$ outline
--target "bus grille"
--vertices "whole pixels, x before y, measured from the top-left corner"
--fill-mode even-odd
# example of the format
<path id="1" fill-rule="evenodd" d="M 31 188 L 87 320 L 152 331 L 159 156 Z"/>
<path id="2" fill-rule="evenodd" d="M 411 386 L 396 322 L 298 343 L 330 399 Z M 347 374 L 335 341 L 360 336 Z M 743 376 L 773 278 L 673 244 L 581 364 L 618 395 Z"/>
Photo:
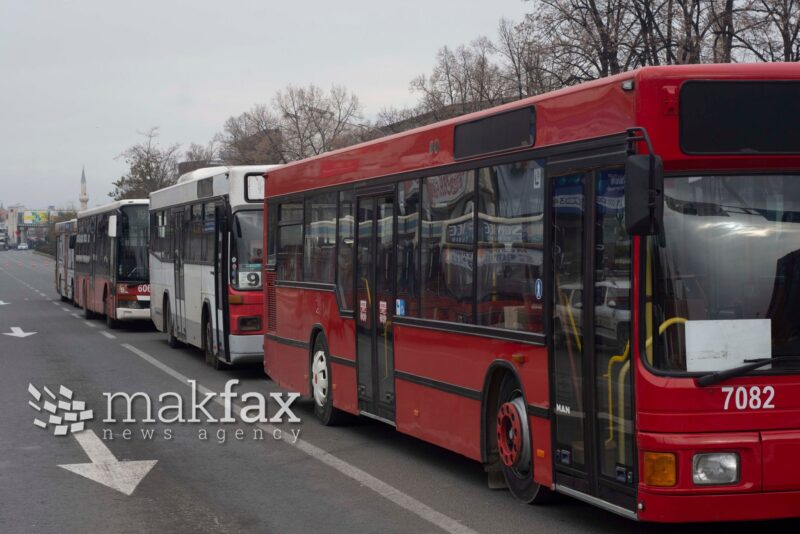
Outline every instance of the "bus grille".
<path id="1" fill-rule="evenodd" d="M 267 331 L 272 332 L 276 332 L 277 328 L 276 299 L 275 279 L 276 275 L 275 271 L 267 271 L 266 276 L 266 303 Z"/>

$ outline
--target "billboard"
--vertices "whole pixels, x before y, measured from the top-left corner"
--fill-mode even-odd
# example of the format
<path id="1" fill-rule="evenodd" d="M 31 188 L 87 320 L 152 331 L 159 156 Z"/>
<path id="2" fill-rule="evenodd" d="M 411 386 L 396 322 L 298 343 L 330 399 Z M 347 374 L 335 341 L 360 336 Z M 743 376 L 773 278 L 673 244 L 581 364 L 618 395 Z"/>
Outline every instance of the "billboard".
<path id="1" fill-rule="evenodd" d="M 36 211 L 24 211 L 22 218 L 22 226 L 47 226 L 49 219 L 48 211 L 44 210 L 38 210 Z"/>

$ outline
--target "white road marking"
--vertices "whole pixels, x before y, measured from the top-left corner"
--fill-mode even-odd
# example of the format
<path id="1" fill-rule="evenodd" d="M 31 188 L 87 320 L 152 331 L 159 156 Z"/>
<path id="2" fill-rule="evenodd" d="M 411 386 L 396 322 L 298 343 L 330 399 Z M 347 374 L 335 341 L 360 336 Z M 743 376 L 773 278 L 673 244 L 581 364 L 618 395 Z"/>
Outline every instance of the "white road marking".
<path id="1" fill-rule="evenodd" d="M 462 524 L 456 520 L 430 507 L 398 489 L 343 460 L 306 441 L 299 439 L 293 444 L 284 440 L 286 444 L 293 445 L 299 450 L 345 475 L 406 510 L 448 532 L 462 534 L 478 534 L 474 530 Z M 144 360 L 186 385 L 190 378 L 173 369 L 141 350 L 124 342 L 121 346 L 132 352 Z M 266 433 L 273 433 L 277 428 L 268 424 L 256 425 Z M 198 383 L 197 390 L 203 393 L 212 393 L 212 391 Z M 218 395 L 212 399 L 218 404 L 225 405 Z M 239 406 L 234 404 L 233 409 L 238 414 L 240 410 Z"/>
<path id="2" fill-rule="evenodd" d="M 94 328 L 98 327 L 95 324 L 88 321 L 84 321 L 85 324 L 90 327 Z"/>
<path id="3" fill-rule="evenodd" d="M 116 339 L 116 336 L 106 331 L 100 331 L 100 334 L 104 336 L 109 339 Z"/>
<path id="4" fill-rule="evenodd" d="M 71 316 L 77 319 L 81 319 L 81 317 L 76 313 L 72 313 Z"/>
<path id="5" fill-rule="evenodd" d="M 58 465 L 61 467 L 89 479 L 109 487 L 129 496 L 133 493 L 138 485 L 157 462 L 157 460 L 137 461 L 119 461 L 97 435 L 91 430 L 83 430 L 73 434 L 75 438 L 89 458 L 92 463 Z M 78 423 L 81 427 L 84 423 Z"/>
<path id="6" fill-rule="evenodd" d="M 71 309 L 70 311 L 69 309 L 64 307 L 60 307 L 61 310 L 68 313 L 71 313 Z"/>
<path id="7" fill-rule="evenodd" d="M 24 332 L 22 328 L 18 327 L 11 327 L 11 333 L 4 333 L 3 335 L 11 337 L 24 338 L 37 334 L 37 332 Z"/>

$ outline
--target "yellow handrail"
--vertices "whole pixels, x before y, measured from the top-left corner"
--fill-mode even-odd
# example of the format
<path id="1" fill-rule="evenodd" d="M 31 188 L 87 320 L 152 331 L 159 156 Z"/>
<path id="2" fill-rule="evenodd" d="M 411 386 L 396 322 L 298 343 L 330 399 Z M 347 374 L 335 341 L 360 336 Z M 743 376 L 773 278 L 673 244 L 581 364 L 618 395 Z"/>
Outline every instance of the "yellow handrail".
<path id="1" fill-rule="evenodd" d="M 361 277 L 361 278 L 364 282 L 367 294 L 368 302 L 368 306 L 372 307 L 371 306 L 371 296 L 368 277 L 363 276 L 365 277 Z"/>
<path id="2" fill-rule="evenodd" d="M 611 372 L 614 364 L 628 360 L 630 349 L 630 342 L 629 340 L 622 355 L 616 355 L 609 359 L 607 372 L 604 376 L 607 380 L 608 413 L 609 415 L 609 436 L 605 443 L 607 446 L 614 442 L 614 431 L 613 388 Z M 624 391 L 622 390 L 625 376 L 629 371 L 629 361 L 620 370 L 617 380 L 619 411 L 618 417 L 620 421 L 620 425 L 624 425 Z M 660 336 L 666 329 L 675 324 L 684 324 L 689 321 L 682 317 L 674 317 L 664 321 L 657 330 Z M 653 337 L 649 337 L 646 342 L 644 350 L 648 350 L 654 342 Z"/>
<path id="3" fill-rule="evenodd" d="M 628 341 L 622 355 L 616 355 L 609 359 L 607 368 L 607 372 L 604 376 L 607 380 L 608 414 L 609 412 L 609 436 L 605 443 L 606 445 L 610 445 L 614 440 L 614 428 L 613 405 L 613 388 L 611 372 L 612 370 L 612 366 L 618 362 L 626 361 L 629 355 L 630 347 L 630 339 Z"/>

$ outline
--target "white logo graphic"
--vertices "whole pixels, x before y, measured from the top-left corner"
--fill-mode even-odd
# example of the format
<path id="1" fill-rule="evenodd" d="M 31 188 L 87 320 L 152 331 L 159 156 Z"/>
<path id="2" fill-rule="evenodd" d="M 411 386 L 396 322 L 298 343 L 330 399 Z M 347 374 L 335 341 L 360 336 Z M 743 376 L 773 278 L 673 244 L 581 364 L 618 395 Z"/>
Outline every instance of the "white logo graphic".
<path id="1" fill-rule="evenodd" d="M 35 401 L 28 401 L 29 405 L 43 416 L 48 418 L 46 422 L 38 417 L 34 418 L 34 425 L 43 429 L 47 429 L 49 424 L 54 426 L 54 436 L 65 436 L 71 433 L 75 434 L 85 429 L 85 422 L 93 419 L 93 410 L 87 410 L 84 401 L 74 400 L 72 391 L 64 386 L 60 385 L 58 398 L 47 386 L 42 387 L 46 397 L 33 385 L 29 384 L 28 391 Z M 42 400 L 44 401 L 43 405 L 37 404 Z"/>

